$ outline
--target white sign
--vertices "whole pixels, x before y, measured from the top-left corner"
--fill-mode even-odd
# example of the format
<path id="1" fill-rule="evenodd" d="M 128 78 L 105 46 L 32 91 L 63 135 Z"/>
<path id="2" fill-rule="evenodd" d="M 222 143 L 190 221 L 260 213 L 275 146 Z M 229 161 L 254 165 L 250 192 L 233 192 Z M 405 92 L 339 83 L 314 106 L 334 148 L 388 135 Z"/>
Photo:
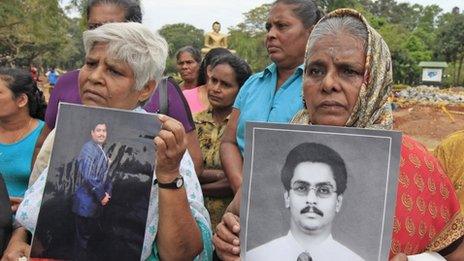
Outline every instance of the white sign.
<path id="1" fill-rule="evenodd" d="M 422 77 L 422 81 L 425 82 L 442 82 L 442 75 L 443 69 L 439 68 L 423 68 Z"/>

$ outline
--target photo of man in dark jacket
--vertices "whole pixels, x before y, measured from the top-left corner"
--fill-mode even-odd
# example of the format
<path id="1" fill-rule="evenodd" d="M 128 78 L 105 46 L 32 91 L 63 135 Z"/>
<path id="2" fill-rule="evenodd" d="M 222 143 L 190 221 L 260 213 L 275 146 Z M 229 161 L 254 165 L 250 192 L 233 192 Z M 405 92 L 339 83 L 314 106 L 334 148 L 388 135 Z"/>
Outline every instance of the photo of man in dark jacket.
<path id="1" fill-rule="evenodd" d="M 107 127 L 105 123 L 97 123 L 91 132 L 92 139 L 84 144 L 77 159 L 77 172 L 76 191 L 73 196 L 73 201 L 72 210 L 75 215 L 76 228 L 75 239 L 75 254 L 76 260 L 96 260 L 97 258 L 92 248 L 102 235 L 101 217 L 103 210 L 109 203 L 111 198 L 112 184 L 108 176 L 109 164 L 109 160 L 103 148 L 105 142 L 107 137 Z"/>

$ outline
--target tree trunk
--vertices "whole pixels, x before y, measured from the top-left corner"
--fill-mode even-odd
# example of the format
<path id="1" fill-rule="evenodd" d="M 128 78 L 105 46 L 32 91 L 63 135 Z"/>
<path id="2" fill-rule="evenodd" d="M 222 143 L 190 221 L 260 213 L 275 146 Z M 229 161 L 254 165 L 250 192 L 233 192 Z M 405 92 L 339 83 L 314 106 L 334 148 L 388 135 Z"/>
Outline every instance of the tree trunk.
<path id="1" fill-rule="evenodd" d="M 464 53 L 461 57 L 461 58 L 459 62 L 458 70 L 457 75 L 457 82 L 456 86 L 460 84 L 461 83 L 460 78 L 461 80 L 461 75 L 462 65 L 464 61 Z"/>
<path id="2" fill-rule="evenodd" d="M 457 71 L 456 67 L 457 65 L 457 61 L 456 59 L 453 63 L 453 86 L 457 86 Z"/>

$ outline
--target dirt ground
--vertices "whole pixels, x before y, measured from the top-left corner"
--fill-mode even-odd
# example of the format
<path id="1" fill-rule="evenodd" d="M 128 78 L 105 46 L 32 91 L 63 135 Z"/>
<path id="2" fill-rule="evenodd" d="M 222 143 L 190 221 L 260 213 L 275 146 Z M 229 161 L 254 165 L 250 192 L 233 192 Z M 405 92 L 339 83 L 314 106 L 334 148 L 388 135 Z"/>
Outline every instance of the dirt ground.
<path id="1" fill-rule="evenodd" d="M 446 106 L 447 109 L 454 121 L 448 116 L 448 114 L 439 107 L 427 105 L 407 105 L 394 111 L 394 127 L 396 130 L 400 130 L 404 133 L 411 136 L 428 147 L 431 150 L 437 146 L 443 138 L 456 131 L 460 130 L 464 130 L 464 106 Z"/>

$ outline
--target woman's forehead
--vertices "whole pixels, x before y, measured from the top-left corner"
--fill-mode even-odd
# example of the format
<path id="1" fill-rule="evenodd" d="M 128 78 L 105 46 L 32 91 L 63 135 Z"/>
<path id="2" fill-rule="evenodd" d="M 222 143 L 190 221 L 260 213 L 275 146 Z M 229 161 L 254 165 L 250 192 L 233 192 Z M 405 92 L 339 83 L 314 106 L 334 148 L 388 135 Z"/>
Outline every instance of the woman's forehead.
<path id="1" fill-rule="evenodd" d="M 101 3 L 93 6 L 89 9 L 88 19 L 88 23 L 96 23 L 103 24 L 113 22 L 124 22 L 125 20 L 126 11 L 123 7 L 116 4 L 108 3 Z"/>
<path id="2" fill-rule="evenodd" d="M 103 59 L 104 59 L 106 63 L 110 64 L 119 65 L 127 65 L 129 64 L 125 61 L 116 57 L 115 56 L 115 55 L 111 53 L 108 47 L 108 43 L 104 42 L 96 42 L 92 47 L 89 52 L 89 53 L 86 58 Z"/>
<path id="3" fill-rule="evenodd" d="M 310 62 L 319 59 L 324 56 L 329 56 L 336 60 L 361 60 L 357 62 L 364 63 L 366 55 L 364 45 L 362 40 L 351 35 L 347 33 L 339 33 L 335 34 L 329 34 L 322 37 L 316 40 L 313 45 L 309 46 L 307 60 Z"/>

